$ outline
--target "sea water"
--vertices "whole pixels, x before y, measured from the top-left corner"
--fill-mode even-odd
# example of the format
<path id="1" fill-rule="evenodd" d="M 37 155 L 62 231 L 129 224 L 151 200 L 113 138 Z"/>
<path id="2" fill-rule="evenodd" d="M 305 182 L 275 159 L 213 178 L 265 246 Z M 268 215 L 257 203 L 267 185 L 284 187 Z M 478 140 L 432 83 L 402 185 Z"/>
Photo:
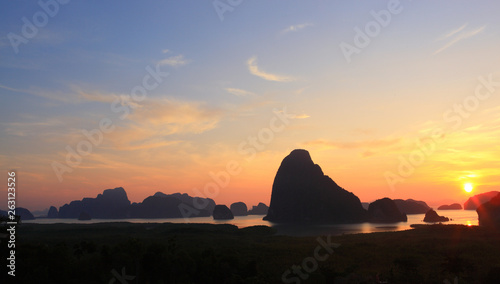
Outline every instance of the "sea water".
<path id="1" fill-rule="evenodd" d="M 147 223 L 198 223 L 221 224 L 232 224 L 240 228 L 259 225 L 271 226 L 276 229 L 278 234 L 282 235 L 299 236 L 332 235 L 379 232 L 388 231 L 399 231 L 411 229 L 410 225 L 415 224 L 429 224 L 422 221 L 425 214 L 410 214 L 407 222 L 387 223 L 369 223 L 347 224 L 309 225 L 299 225 L 277 224 L 267 221 L 262 220 L 264 215 L 237 216 L 231 220 L 215 220 L 211 217 L 179 218 L 143 219 L 96 219 L 85 221 L 80 221 L 76 219 L 55 219 L 41 218 L 33 220 L 23 221 L 23 223 L 51 224 L 60 223 L 74 224 L 72 223 L 87 224 L 114 222 Z M 448 222 L 444 222 L 444 224 L 458 224 L 471 226 L 478 225 L 478 217 L 475 210 L 436 210 L 440 216 L 446 216 L 452 220 Z"/>

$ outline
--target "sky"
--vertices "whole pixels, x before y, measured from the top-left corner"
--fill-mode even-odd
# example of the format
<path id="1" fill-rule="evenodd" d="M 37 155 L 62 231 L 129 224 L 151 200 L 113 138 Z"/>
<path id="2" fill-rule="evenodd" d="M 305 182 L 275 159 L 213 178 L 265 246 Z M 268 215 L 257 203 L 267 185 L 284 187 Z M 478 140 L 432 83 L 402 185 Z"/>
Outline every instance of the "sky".
<path id="1" fill-rule="evenodd" d="M 242 201 L 250 207 L 261 202 L 269 204 L 274 176 L 283 158 L 296 148 L 309 150 L 312 159 L 338 184 L 367 203 L 383 197 L 424 200 L 431 204 L 463 202 L 471 195 L 497 189 L 500 182 L 500 61 L 498 50 L 500 44 L 500 3 L 493 1 L 237 1 L 93 1 L 43 0 L 39 1 L 1 1 L 0 7 L 0 167 L 7 182 L 7 171 L 16 170 L 16 201 L 18 207 L 40 210 L 97 195 L 107 188 L 124 187 L 131 202 L 139 202 L 158 191 L 213 198 L 219 205 Z M 3 182 L 0 208 L 6 209 L 7 183 Z M 472 193 L 464 192 L 464 183 L 472 183 Z"/>

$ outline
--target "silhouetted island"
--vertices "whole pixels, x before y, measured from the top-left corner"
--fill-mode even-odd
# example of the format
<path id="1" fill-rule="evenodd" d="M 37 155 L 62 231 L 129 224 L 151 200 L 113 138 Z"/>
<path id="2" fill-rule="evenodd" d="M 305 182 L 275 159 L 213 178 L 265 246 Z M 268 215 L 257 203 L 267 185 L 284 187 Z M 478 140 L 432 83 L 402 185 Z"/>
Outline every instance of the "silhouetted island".
<path id="1" fill-rule="evenodd" d="M 432 209 L 430 209 L 425 215 L 423 222 L 445 222 L 449 221 L 449 218 L 442 216 L 438 215 L 437 212 Z"/>
<path id="2" fill-rule="evenodd" d="M 462 206 L 458 203 L 452 203 L 454 204 L 446 205 L 442 205 L 438 207 L 438 210 L 462 210 Z"/>
<path id="3" fill-rule="evenodd" d="M 480 205 L 477 209 L 479 225 L 482 226 L 486 226 L 500 228 L 500 193 L 488 201 Z"/>
<path id="4" fill-rule="evenodd" d="M 20 218 L 20 220 L 34 220 L 35 218 L 31 212 L 28 209 L 20 207 L 16 207 L 18 208 L 15 208 L 15 215 L 19 216 Z M 0 210 L 0 216 L 8 216 L 8 213 L 9 212 Z"/>
<path id="5" fill-rule="evenodd" d="M 101 219 L 112 218 L 128 218 L 127 214 L 130 204 L 130 202 L 124 189 L 120 187 L 118 188 L 105 190 L 95 198 L 84 198 L 81 200 L 73 201 L 60 207 L 58 217 L 61 218 L 78 218 L 82 212 L 85 212 L 93 218 Z"/>
<path id="6" fill-rule="evenodd" d="M 260 203 L 256 206 L 254 206 L 248 211 L 248 215 L 266 215 L 268 212 L 269 207 L 265 204 L 264 203 Z"/>
<path id="7" fill-rule="evenodd" d="M 339 186 L 329 177 L 324 174 L 319 165 L 315 164 L 312 160 L 308 151 L 300 149 L 301 150 L 293 150 L 282 162 L 276 174 L 272 188 L 271 200 L 267 216 L 263 220 L 280 223 L 307 223 L 311 222 L 340 223 L 352 223 L 367 221 L 367 212 L 362 206 L 358 197 L 352 193 L 347 191 Z"/>
<path id="8" fill-rule="evenodd" d="M 227 220 L 234 219 L 233 213 L 231 211 L 226 205 L 216 205 L 213 212 L 213 219 L 216 220 Z"/>
<path id="9" fill-rule="evenodd" d="M 248 214 L 248 212 L 246 204 L 243 202 L 236 202 L 230 205 L 230 209 L 234 216 L 247 216 Z"/>
<path id="10" fill-rule="evenodd" d="M 407 222 L 407 216 L 399 210 L 394 201 L 387 197 L 382 199 L 377 200 L 369 204 L 368 211 L 369 218 L 368 221 L 376 223 L 386 223 L 403 222 Z"/>
<path id="11" fill-rule="evenodd" d="M 47 217 L 48 218 L 58 218 L 58 211 L 56 207 L 52 206 L 51 206 L 48 212 Z"/>
<path id="12" fill-rule="evenodd" d="M 159 192 L 146 198 L 140 203 L 130 203 L 125 190 L 121 187 L 105 190 L 95 198 L 84 198 L 81 200 L 73 201 L 60 207 L 58 214 L 58 218 L 79 218 L 80 214 L 84 212 L 94 219 L 112 219 L 135 218 L 171 218 L 194 217 L 206 217 L 211 216 L 215 203 L 212 199 L 206 198 L 192 197 L 186 194 L 177 193 L 169 195 Z M 54 210 L 51 211 L 54 215 Z"/>
<path id="13" fill-rule="evenodd" d="M 215 202 L 211 199 L 205 199 L 196 197 L 192 197 L 186 194 L 175 193 L 175 194 L 168 195 L 161 192 L 157 192 L 152 196 L 145 198 L 142 203 L 133 203 L 130 207 L 130 218 L 172 218 L 195 217 L 207 217 L 211 216 L 210 208 L 215 207 Z"/>
<path id="14" fill-rule="evenodd" d="M 423 201 L 419 201 L 411 199 L 404 200 L 400 199 L 395 199 L 394 201 L 401 212 L 407 214 L 424 214 L 430 209 L 432 209 Z"/>
<path id="15" fill-rule="evenodd" d="M 492 191 L 488 192 L 475 195 L 469 198 L 464 204 L 464 210 L 475 210 L 482 204 L 488 201 L 489 201 L 500 193 L 499 191 Z"/>

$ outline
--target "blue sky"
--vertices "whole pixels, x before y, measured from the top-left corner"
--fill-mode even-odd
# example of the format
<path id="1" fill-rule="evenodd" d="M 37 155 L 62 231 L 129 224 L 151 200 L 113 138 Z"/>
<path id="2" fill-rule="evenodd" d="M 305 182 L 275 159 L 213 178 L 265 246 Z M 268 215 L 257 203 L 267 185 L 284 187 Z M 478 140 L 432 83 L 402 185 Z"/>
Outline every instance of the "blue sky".
<path id="1" fill-rule="evenodd" d="M 42 208 L 97 194 L 104 189 L 124 185 L 133 201 L 139 201 L 156 191 L 193 193 L 193 188 L 205 186 L 210 172 L 220 171 L 230 159 L 240 161 L 245 170 L 214 198 L 219 203 L 268 201 L 273 177 L 282 158 L 294 148 L 305 148 L 334 180 L 367 201 L 386 196 L 461 200 L 465 198 L 458 185 L 468 173 L 475 171 L 477 187 L 485 190 L 496 187 L 494 158 L 483 150 L 493 147 L 488 140 L 499 138 L 495 126 L 488 124 L 497 120 L 500 96 L 496 93 L 480 104 L 446 143 L 438 145 L 436 152 L 395 190 L 389 190 L 384 172 L 397 170 L 399 156 L 411 153 L 417 138 L 426 136 L 429 129 L 443 127 L 443 113 L 475 92 L 479 76 L 500 78 L 498 49 L 500 38 L 499 4 L 494 1 L 242 1 L 219 17 L 212 1 L 70 1 L 60 6 L 56 14 L 15 52 L 10 39 L 13 33 L 22 36 L 23 17 L 33 23 L 33 16 L 44 11 L 36 1 L 5 1 L 0 4 L 0 95 L 2 102 L 0 117 L 1 167 L 6 171 L 15 167 L 23 177 L 25 207 Z M 103 118 L 110 118 L 117 130 L 103 136 L 105 140 L 59 181 L 52 167 L 54 161 L 64 163 L 65 146 L 75 147 L 84 137 L 80 131 L 95 129 Z M 294 120 L 259 152 L 255 160 L 247 162 L 238 150 L 238 145 L 267 126 L 276 113 L 285 107 Z M 110 109 L 114 99 L 129 95 L 134 87 L 142 85 L 148 66 L 169 74 L 158 86 L 148 91 L 144 101 L 138 102 L 125 119 Z M 397 7 L 398 13 L 390 13 L 390 21 L 371 38 L 369 44 L 347 60 L 340 47 L 342 42 L 355 46 L 356 27 L 364 30 L 374 19 L 373 13 L 388 11 L 388 4 Z M 488 158 L 475 160 L 467 165 L 441 163 L 456 160 L 448 153 L 458 151 Z M 443 172 L 444 179 L 434 176 L 435 171 Z"/>

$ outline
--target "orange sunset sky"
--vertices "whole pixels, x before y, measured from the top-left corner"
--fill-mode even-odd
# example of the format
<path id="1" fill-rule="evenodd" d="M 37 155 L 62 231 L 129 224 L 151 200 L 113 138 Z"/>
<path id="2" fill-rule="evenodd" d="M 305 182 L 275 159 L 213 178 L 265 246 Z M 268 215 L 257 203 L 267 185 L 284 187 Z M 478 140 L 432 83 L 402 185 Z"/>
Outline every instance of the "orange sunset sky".
<path id="1" fill-rule="evenodd" d="M 494 1 L 374 1 L 360 3 L 348 1 L 244 1 L 217 7 L 210 1 L 158 1 L 115 3 L 92 1 L 61 3 L 46 19 L 33 17 L 47 12 L 35 1 L 6 1 L 0 4 L 0 10 L 9 12 L 0 17 L 0 166 L 3 176 L 0 210 L 7 207 L 7 171 L 17 171 L 17 206 L 38 210 L 97 195 L 107 188 L 124 187 L 131 202 L 139 202 L 158 191 L 213 198 L 219 205 L 242 201 L 250 207 L 260 202 L 269 203 L 274 176 L 283 158 L 296 148 L 308 149 L 312 158 L 334 181 L 366 203 L 383 197 L 424 200 L 431 205 L 455 202 L 463 203 L 470 195 L 500 188 L 500 158 L 500 33 L 499 3 Z M 472 183 L 472 193 L 464 192 L 464 183 Z"/>

